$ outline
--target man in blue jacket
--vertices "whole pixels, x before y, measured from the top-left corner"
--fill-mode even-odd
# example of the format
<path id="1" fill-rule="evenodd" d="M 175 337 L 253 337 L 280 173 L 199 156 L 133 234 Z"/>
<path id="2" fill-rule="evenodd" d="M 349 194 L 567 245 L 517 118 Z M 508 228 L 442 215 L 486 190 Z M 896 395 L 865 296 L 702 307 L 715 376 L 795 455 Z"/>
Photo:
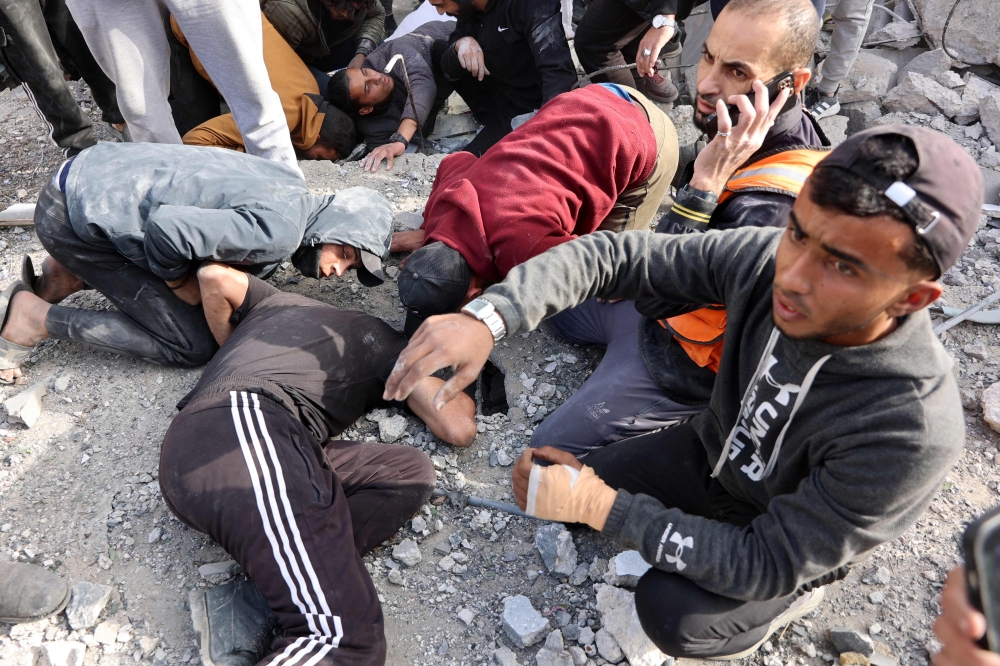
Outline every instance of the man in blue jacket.
<path id="1" fill-rule="evenodd" d="M 19 373 L 18 367 L 34 345 L 46 338 L 72 340 L 159 364 L 192 367 L 206 363 L 218 348 L 203 314 L 196 271 L 202 260 L 224 262 L 263 279 L 288 258 L 308 277 L 330 277 L 356 267 L 360 281 L 369 287 L 383 282 L 381 259 L 388 254 L 393 215 L 387 201 L 371 189 L 351 188 L 333 195 L 312 194 L 294 169 L 280 163 L 236 152 L 178 145 L 100 143 L 63 164 L 41 192 L 35 212 L 35 229 L 49 255 L 38 278 L 26 258 L 24 275 L 0 296 L 0 380 L 11 382 Z M 55 305 L 70 295 L 88 287 L 102 292 L 118 310 L 96 311 Z"/>

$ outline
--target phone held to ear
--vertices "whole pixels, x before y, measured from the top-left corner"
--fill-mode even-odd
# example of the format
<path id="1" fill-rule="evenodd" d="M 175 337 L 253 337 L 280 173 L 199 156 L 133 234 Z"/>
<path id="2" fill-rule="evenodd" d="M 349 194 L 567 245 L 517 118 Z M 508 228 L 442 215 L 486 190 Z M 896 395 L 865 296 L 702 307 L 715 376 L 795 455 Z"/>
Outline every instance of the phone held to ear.
<path id="1" fill-rule="evenodd" d="M 969 525 L 963 536 L 963 542 L 966 565 L 966 575 L 970 603 L 985 615 L 987 623 L 987 632 L 979 642 L 983 648 L 1000 653 L 1000 508 L 999 506 Z"/>
<path id="2" fill-rule="evenodd" d="M 789 89 L 790 95 L 778 115 L 783 114 L 796 106 L 799 102 L 794 90 L 794 77 L 791 72 L 785 71 L 770 80 L 766 85 L 769 102 L 773 102 L 782 89 Z M 713 113 L 705 120 L 709 135 L 713 137 L 718 130 L 718 122 L 717 113 Z M 733 127 L 739 122 L 740 112 L 737 106 L 729 104 L 727 108 Z M 747 95 L 751 106 L 755 104 L 755 93 L 751 90 Z"/>

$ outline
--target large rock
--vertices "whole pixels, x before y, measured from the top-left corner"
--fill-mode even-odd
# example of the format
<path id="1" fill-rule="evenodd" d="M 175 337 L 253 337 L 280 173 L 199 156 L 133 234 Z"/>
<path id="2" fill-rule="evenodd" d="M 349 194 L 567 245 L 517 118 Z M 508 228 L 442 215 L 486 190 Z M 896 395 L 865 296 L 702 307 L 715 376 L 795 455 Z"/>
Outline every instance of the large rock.
<path id="1" fill-rule="evenodd" d="M 523 595 L 504 598 L 504 609 L 502 615 L 502 626 L 509 637 L 517 647 L 524 648 L 539 642 L 550 629 L 549 623 L 532 605 L 530 600 Z"/>
<path id="2" fill-rule="evenodd" d="M 1000 92 L 995 92 L 980 99 L 979 113 L 981 122 L 988 136 L 994 144 L 1000 145 Z"/>
<path id="3" fill-rule="evenodd" d="M 602 628 L 596 634 L 595 644 L 601 657 L 612 664 L 616 664 L 622 661 L 624 654 L 613 635 L 604 628 Z"/>
<path id="4" fill-rule="evenodd" d="M 1000 432 L 1000 383 L 994 383 L 982 392 L 982 405 L 984 421 L 996 432 Z"/>
<path id="5" fill-rule="evenodd" d="M 604 580 L 607 584 L 623 587 L 635 587 L 640 579 L 652 566 L 642 558 L 638 551 L 630 550 L 621 553 L 609 560 L 608 569 L 604 576 Z"/>
<path id="6" fill-rule="evenodd" d="M 964 125 L 969 125 L 979 118 L 981 100 L 990 95 L 1000 92 L 1000 88 L 973 74 L 967 73 L 964 78 L 965 85 L 962 91 L 962 107 L 954 122 Z"/>
<path id="7" fill-rule="evenodd" d="M 819 124 L 825 134 L 834 148 L 846 140 L 849 120 L 846 116 L 838 115 L 834 115 L 819 120 Z"/>
<path id="8" fill-rule="evenodd" d="M 909 72 L 902 77 L 898 85 L 891 90 L 885 98 L 883 104 L 884 109 L 891 112 L 916 112 L 934 115 L 940 113 L 950 118 L 957 116 L 962 110 L 962 99 L 955 91 L 945 87 L 933 79 L 914 72 Z"/>
<path id="9" fill-rule="evenodd" d="M 71 599 L 66 610 L 66 614 L 70 628 L 74 630 L 89 628 L 95 624 L 100 614 L 106 605 L 113 591 L 113 587 L 82 581 L 74 585 L 71 589 Z"/>
<path id="10" fill-rule="evenodd" d="M 596 609 L 602 613 L 602 627 L 611 633 L 632 666 L 659 666 L 669 658 L 660 651 L 644 633 L 637 614 L 633 593 L 610 585 L 598 584 L 594 586 L 596 591 Z"/>
<path id="11" fill-rule="evenodd" d="M 953 61 L 942 49 L 938 48 L 918 55 L 903 67 L 899 72 L 900 79 L 907 73 L 916 73 L 936 80 L 943 85 L 947 85 L 942 79 L 946 72 L 950 71 Z"/>
<path id="12" fill-rule="evenodd" d="M 842 103 L 860 102 L 870 100 L 878 100 L 884 96 L 895 77 L 898 67 L 890 61 L 867 51 L 861 50 L 848 76 L 841 83 L 838 93 L 838 97 Z"/>
<path id="13" fill-rule="evenodd" d="M 571 535 L 561 523 L 547 523 L 538 528 L 535 540 L 535 544 L 542 558 L 545 565 L 550 572 L 569 576 L 574 573 L 577 565 L 577 551 Z"/>
<path id="14" fill-rule="evenodd" d="M 959 2 L 940 0 L 912 0 L 911 5 L 917 12 L 924 35 L 934 48 L 942 47 L 942 34 L 947 20 L 948 26 L 946 35 L 948 50 L 958 58 L 970 64 L 1000 64 L 1000 15 L 996 0 L 963 0 Z M 954 8 L 950 21 L 948 17 Z"/>

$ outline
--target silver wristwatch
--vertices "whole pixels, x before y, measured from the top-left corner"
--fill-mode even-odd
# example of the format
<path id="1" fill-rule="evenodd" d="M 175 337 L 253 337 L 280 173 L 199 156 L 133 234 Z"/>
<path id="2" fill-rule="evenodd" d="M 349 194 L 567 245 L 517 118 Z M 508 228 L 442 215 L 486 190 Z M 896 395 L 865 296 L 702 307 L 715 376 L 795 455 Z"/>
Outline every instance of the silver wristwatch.
<path id="1" fill-rule="evenodd" d="M 658 29 L 665 27 L 669 27 L 676 28 L 677 25 L 675 19 L 664 15 L 655 15 L 651 22 L 653 28 Z"/>
<path id="2" fill-rule="evenodd" d="M 488 326 L 493 336 L 495 342 L 501 341 L 506 335 L 506 327 L 503 320 L 497 312 L 493 304 L 483 298 L 478 298 L 471 301 L 461 309 L 461 312 L 477 319 Z"/>

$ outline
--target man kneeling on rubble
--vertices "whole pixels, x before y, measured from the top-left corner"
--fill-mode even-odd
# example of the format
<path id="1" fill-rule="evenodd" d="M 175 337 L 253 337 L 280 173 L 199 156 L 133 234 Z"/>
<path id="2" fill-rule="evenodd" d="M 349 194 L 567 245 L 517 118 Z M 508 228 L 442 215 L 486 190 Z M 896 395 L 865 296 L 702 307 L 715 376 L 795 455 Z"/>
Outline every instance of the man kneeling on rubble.
<path id="1" fill-rule="evenodd" d="M 557 96 L 542 107 L 536 116 L 503 138 L 480 158 L 466 152 L 455 153 L 441 162 L 425 210 L 422 230 L 394 234 L 393 251 L 417 250 L 407 259 L 399 278 L 400 300 L 407 310 L 406 331 L 411 334 L 427 316 L 457 311 L 461 304 L 478 295 L 487 284 L 502 280 L 513 267 L 557 245 L 598 230 L 648 229 L 677 167 L 677 135 L 669 118 L 640 92 L 614 84 L 595 84 Z"/>
<path id="2" fill-rule="evenodd" d="M 366 412 L 386 404 L 381 397 L 385 381 L 407 339 L 376 317 L 335 307 L 295 294 L 282 292 L 255 277 L 221 264 L 208 262 L 197 271 L 207 321 L 221 347 L 194 388 L 182 401 L 161 445 L 160 482 L 165 502 L 183 522 L 209 535 L 232 555 L 253 581 L 191 593 L 192 614 L 204 663 L 253 665 L 269 653 L 284 655 L 288 663 L 383 665 L 386 654 L 382 614 L 377 592 L 361 558 L 396 532 L 428 499 L 437 477 L 426 454 L 411 447 L 373 442 L 340 441 L 339 435 Z M 466 448 L 476 436 L 475 405 L 465 394 L 439 412 L 430 402 L 444 381 L 427 377 L 405 402 L 441 440 Z M 283 634 L 271 646 L 272 613 Z"/>
<path id="3" fill-rule="evenodd" d="M 936 279 L 956 262 L 978 225 L 984 190 L 977 164 L 946 135 L 920 127 L 888 126 L 853 135 L 815 168 L 796 201 L 784 229 L 753 228 L 690 234 L 594 234 L 560 246 L 523 264 L 459 313 L 429 319 L 414 336 L 387 382 L 386 399 L 403 399 L 430 373 L 449 365 L 457 371 L 434 399 L 441 406 L 474 378 L 497 341 L 535 328 L 546 317 L 594 297 L 634 299 L 641 313 L 656 318 L 676 304 L 721 303 L 728 311 L 727 333 L 709 407 L 688 423 L 609 444 L 577 460 L 573 454 L 550 447 L 528 449 L 515 466 L 513 478 L 516 500 L 530 515 L 566 523 L 588 523 L 624 547 L 637 549 L 652 567 L 639 581 L 635 602 L 645 632 L 663 652 L 677 657 L 741 658 L 755 651 L 775 630 L 815 609 L 823 598 L 823 586 L 845 575 L 848 565 L 909 528 L 928 505 L 963 448 L 963 412 L 950 358 L 934 335 L 926 308 L 943 293 Z"/>
<path id="4" fill-rule="evenodd" d="M 383 282 L 381 258 L 387 255 L 393 216 L 388 201 L 372 190 L 354 187 L 333 195 L 312 195 L 300 175 L 285 165 L 237 152 L 190 146 L 141 143 L 100 143 L 64 163 L 41 191 L 35 213 L 35 229 L 49 256 L 45 261 L 39 279 L 26 256 L 22 280 L 11 285 L 0 298 L 0 379 L 8 381 L 20 374 L 18 367 L 36 343 L 47 338 L 71 340 L 159 364 L 192 367 L 205 364 L 218 349 L 200 305 L 199 286 L 194 274 L 202 260 L 222 261 L 259 276 L 268 276 L 288 257 L 308 278 L 330 277 L 356 267 L 360 283 L 370 286 Z M 118 311 L 90 310 L 53 305 L 83 289 L 97 289 L 115 305 Z"/>

